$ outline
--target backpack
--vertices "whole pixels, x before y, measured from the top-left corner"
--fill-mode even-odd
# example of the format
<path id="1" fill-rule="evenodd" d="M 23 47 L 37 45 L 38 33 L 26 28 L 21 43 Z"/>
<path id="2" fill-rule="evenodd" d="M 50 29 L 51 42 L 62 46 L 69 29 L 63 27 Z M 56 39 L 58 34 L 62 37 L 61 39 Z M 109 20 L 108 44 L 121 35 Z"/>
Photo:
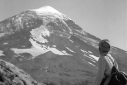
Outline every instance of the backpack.
<path id="1" fill-rule="evenodd" d="M 106 80 L 103 85 L 127 85 L 127 74 L 123 73 L 125 72 L 119 71 L 114 65 L 112 68 L 111 74 Z"/>

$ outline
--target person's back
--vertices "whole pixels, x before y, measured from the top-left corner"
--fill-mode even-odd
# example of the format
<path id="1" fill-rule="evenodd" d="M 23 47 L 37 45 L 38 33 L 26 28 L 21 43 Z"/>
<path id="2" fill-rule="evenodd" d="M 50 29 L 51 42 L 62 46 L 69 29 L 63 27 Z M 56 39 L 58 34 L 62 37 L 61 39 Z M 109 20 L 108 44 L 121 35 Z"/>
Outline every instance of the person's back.
<path id="1" fill-rule="evenodd" d="M 105 74 L 109 76 L 111 74 L 112 68 L 114 65 L 117 69 L 118 67 L 118 65 L 113 57 L 109 54 L 105 55 L 107 56 L 104 56 L 105 59 L 107 64 L 106 65 L 105 70 Z"/>
<path id="2" fill-rule="evenodd" d="M 105 70 L 103 74 L 104 74 L 103 78 L 100 85 L 104 85 L 103 84 L 107 78 L 111 75 L 112 72 L 111 72 L 114 65 L 118 70 L 118 65 L 113 57 L 109 54 L 106 55 L 102 57 L 101 55 L 100 59 L 101 61 L 101 58 L 105 58 L 103 59 L 103 63 L 98 64 L 102 66 L 101 67 L 105 67 L 104 70 Z M 97 74 L 100 75 L 102 74 Z M 104 64 L 105 63 L 107 64 Z M 102 68 L 100 68 L 100 69 L 101 69 Z"/>
<path id="3" fill-rule="evenodd" d="M 111 73 L 112 67 L 115 65 L 116 68 L 118 68 L 118 66 L 114 58 L 110 55 L 109 50 L 110 52 L 110 45 L 106 40 L 102 40 L 99 44 L 99 49 L 100 57 L 98 61 L 98 74 L 95 80 L 94 85 L 103 85 L 103 84 L 107 78 Z"/>

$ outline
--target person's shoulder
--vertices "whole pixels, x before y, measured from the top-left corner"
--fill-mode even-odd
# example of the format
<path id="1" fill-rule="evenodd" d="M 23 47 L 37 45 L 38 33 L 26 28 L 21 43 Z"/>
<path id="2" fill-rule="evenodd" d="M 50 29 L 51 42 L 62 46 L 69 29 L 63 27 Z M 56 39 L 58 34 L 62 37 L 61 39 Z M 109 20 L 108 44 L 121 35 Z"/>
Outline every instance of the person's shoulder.
<path id="1" fill-rule="evenodd" d="M 107 62 L 105 58 L 104 57 L 106 56 L 101 56 L 98 61 L 98 66 L 102 68 L 104 68 L 105 67 Z"/>
<path id="2" fill-rule="evenodd" d="M 112 55 L 110 54 L 108 54 L 104 57 L 106 58 L 106 57 L 110 58 L 110 61 L 111 59 L 113 63 L 115 61 Z"/>
<path id="3" fill-rule="evenodd" d="M 105 63 L 106 61 L 106 56 L 101 56 L 99 59 L 100 64 L 101 63 Z"/>
<path id="4" fill-rule="evenodd" d="M 117 69 L 118 69 L 118 64 L 115 58 L 110 54 L 108 56 L 110 59 L 114 64 Z"/>
<path id="5" fill-rule="evenodd" d="M 113 56 L 109 53 L 105 56 L 111 57 Z"/>

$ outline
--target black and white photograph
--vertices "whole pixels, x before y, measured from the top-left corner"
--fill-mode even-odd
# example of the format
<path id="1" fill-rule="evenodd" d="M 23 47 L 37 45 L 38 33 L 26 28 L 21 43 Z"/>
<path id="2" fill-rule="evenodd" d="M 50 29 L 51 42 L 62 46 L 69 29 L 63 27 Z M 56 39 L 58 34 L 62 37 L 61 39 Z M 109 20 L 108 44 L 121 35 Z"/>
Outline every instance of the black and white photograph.
<path id="1" fill-rule="evenodd" d="M 127 85 L 127 0 L 0 0 L 0 85 Z"/>

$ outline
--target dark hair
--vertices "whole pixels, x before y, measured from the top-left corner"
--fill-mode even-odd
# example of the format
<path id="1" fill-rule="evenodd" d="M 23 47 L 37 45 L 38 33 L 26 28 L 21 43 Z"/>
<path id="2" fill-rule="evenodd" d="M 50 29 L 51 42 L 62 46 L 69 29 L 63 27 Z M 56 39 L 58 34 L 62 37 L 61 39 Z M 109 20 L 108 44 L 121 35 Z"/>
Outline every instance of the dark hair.
<path id="1" fill-rule="evenodd" d="M 102 39 L 99 43 L 99 51 L 103 53 L 108 53 L 110 50 L 110 44 L 108 43 L 109 41 L 105 39 L 103 41 Z"/>

